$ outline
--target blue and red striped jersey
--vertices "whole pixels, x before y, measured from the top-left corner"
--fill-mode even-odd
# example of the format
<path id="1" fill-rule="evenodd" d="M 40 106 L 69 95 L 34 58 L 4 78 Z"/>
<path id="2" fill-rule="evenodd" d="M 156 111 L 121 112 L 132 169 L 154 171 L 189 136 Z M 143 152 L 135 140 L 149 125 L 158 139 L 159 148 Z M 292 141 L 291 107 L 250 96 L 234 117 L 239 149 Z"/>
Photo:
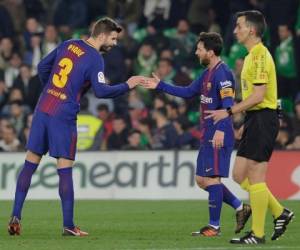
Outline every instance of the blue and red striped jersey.
<path id="1" fill-rule="evenodd" d="M 41 61 L 38 66 L 38 73 L 44 87 L 35 110 L 39 111 L 50 114 L 49 115 L 61 117 L 65 119 L 76 119 L 76 116 L 80 108 L 80 98 L 91 86 L 97 98 L 112 98 L 123 94 L 129 90 L 128 84 L 122 83 L 111 86 L 105 83 L 104 68 L 104 63 L 102 55 L 93 47 L 85 41 L 81 40 L 69 40 L 62 43 L 53 51 L 44 58 Z"/>
<path id="2" fill-rule="evenodd" d="M 205 115 L 204 110 L 211 110 L 224 109 L 233 105 L 234 99 L 235 80 L 233 74 L 226 64 L 220 62 L 211 70 L 206 69 L 202 74 L 187 87 L 181 87 L 168 84 L 160 81 L 157 87 L 158 90 L 161 90 L 169 94 L 185 98 L 190 98 L 196 96 L 200 96 L 200 114 L 201 143 L 210 144 L 216 130 L 220 130 L 225 133 L 224 146 L 230 146 L 234 145 L 234 139 L 232 118 L 228 117 L 220 121 L 216 124 L 214 124 L 212 119 L 204 119 Z"/>

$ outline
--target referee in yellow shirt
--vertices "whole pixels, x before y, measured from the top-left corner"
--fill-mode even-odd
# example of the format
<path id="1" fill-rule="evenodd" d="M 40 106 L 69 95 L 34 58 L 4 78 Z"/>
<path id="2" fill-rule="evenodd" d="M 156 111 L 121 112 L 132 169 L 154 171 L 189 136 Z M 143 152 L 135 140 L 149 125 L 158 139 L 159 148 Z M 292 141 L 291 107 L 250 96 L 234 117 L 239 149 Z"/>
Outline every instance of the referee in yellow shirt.
<path id="1" fill-rule="evenodd" d="M 262 44 L 262 36 L 266 27 L 266 23 L 264 17 L 259 11 L 252 10 L 236 13 L 237 20 L 234 32 L 238 41 L 244 45 L 249 52 L 245 59 L 241 75 L 242 102 L 224 110 L 208 111 L 206 119 L 213 118 L 215 122 L 225 118 L 233 114 L 246 111 L 244 126 L 241 142 L 238 149 L 233 171 L 233 177 L 236 182 L 240 184 L 243 189 L 249 192 L 250 202 L 252 213 L 252 231 L 240 238 L 234 238 L 230 242 L 236 244 L 260 244 L 265 243 L 264 228 L 267 209 L 270 208 L 272 214 L 274 218 L 274 230 L 271 239 L 276 241 L 285 231 L 287 226 L 294 216 L 294 213 L 281 205 L 269 190 L 265 182 L 268 162 L 271 156 L 279 127 L 279 121 L 277 111 L 277 86 L 275 66 L 271 55 L 267 48 Z M 244 224 L 249 217 L 249 213 L 244 215 Z"/>

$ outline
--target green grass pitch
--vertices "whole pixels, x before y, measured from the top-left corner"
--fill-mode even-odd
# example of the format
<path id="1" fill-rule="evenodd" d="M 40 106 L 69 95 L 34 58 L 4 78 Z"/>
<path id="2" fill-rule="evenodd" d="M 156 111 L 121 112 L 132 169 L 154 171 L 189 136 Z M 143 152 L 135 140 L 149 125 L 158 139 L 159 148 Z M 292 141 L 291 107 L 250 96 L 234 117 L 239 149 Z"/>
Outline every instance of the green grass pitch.
<path id="1" fill-rule="evenodd" d="M 207 224 L 208 216 L 207 201 L 122 201 L 99 200 L 95 201 L 77 201 L 75 211 L 76 222 L 83 230 L 87 230 L 90 234 L 87 238 L 61 237 L 61 214 L 59 201 L 27 201 L 24 206 L 22 223 L 23 229 L 21 236 L 9 236 L 6 229 L 12 203 L 7 201 L 0 201 L 0 250 L 7 250 L 30 250 L 67 249 L 90 250 L 96 249 L 115 250 L 122 249 L 126 250 L 145 249 L 152 250 L 173 249 L 198 250 L 255 249 L 300 249 L 299 201 L 287 201 L 283 204 L 295 212 L 296 218 L 289 226 L 285 235 L 277 241 L 273 242 L 269 239 L 273 228 L 272 218 L 268 213 L 266 227 L 266 234 L 267 244 L 258 246 L 236 246 L 228 243 L 229 239 L 234 236 L 235 219 L 233 210 L 226 205 L 223 207 L 221 225 L 222 236 L 216 238 L 194 237 L 189 235 L 193 231 Z M 246 227 L 246 231 L 250 225 L 249 221 Z"/>

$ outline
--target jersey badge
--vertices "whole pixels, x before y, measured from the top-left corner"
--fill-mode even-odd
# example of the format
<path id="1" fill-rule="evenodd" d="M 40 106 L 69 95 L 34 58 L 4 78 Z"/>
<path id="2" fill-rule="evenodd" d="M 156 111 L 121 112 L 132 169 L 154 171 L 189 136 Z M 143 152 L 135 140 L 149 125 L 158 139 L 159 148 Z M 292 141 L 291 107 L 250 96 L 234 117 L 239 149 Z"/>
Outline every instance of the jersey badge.
<path id="1" fill-rule="evenodd" d="M 101 83 L 105 83 L 105 78 L 103 72 L 98 72 L 98 82 Z"/>

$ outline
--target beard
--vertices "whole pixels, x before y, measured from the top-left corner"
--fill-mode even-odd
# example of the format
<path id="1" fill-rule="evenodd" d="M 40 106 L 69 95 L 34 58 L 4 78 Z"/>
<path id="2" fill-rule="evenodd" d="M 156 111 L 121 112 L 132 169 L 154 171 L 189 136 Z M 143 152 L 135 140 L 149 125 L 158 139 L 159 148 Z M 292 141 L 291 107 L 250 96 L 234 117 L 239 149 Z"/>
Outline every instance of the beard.
<path id="1" fill-rule="evenodd" d="M 101 52 L 105 53 L 111 50 L 113 46 L 106 45 L 102 45 L 99 50 Z"/>
<path id="2" fill-rule="evenodd" d="M 209 65 L 210 61 L 208 58 L 202 58 L 204 59 L 200 59 L 200 63 L 205 67 L 207 67 Z"/>

